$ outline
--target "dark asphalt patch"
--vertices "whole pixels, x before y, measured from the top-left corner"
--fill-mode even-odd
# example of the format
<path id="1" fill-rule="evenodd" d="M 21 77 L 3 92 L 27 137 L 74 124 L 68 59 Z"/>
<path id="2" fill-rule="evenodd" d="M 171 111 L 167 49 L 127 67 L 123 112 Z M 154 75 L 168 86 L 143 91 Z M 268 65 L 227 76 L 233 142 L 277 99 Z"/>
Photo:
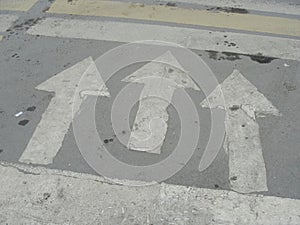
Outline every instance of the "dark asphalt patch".
<path id="1" fill-rule="evenodd" d="M 32 107 L 28 107 L 26 110 L 30 112 L 31 112 L 35 111 L 36 107 L 34 106 L 30 106 Z"/>
<path id="2" fill-rule="evenodd" d="M 213 8 L 208 8 L 207 11 L 220 11 L 228 13 L 232 13 L 245 14 L 249 13 L 249 11 L 245 9 L 241 8 L 225 7 L 211 7 Z"/>
<path id="3" fill-rule="evenodd" d="M 239 54 L 227 52 L 222 52 L 222 54 L 226 56 L 224 59 L 232 61 L 239 60 L 241 59 L 239 55 Z"/>
<path id="4" fill-rule="evenodd" d="M 235 111 L 239 109 L 241 107 L 237 105 L 234 105 L 228 108 L 232 111 Z"/>
<path id="5" fill-rule="evenodd" d="M 42 19 L 44 18 L 41 17 L 37 17 L 39 18 L 33 18 L 29 19 L 22 23 L 18 24 L 16 24 L 11 28 L 5 31 L 10 32 L 13 30 L 27 30 L 32 26 L 36 24 Z"/>
<path id="6" fill-rule="evenodd" d="M 29 122 L 29 120 L 23 120 L 19 122 L 18 125 L 23 126 L 27 125 Z"/>
<path id="7" fill-rule="evenodd" d="M 206 51 L 211 59 L 218 60 L 226 60 L 233 61 L 242 59 L 239 57 L 241 56 L 245 56 L 250 57 L 251 60 L 261 64 L 265 64 L 269 63 L 275 59 L 278 59 L 273 57 L 264 56 L 260 53 L 256 54 L 257 55 L 241 54 L 229 52 L 220 52 L 208 50 L 206 50 Z"/>
<path id="8" fill-rule="evenodd" d="M 108 142 L 113 142 L 115 140 L 112 138 L 108 139 L 105 139 L 104 142 L 106 144 L 110 143 Z"/>
<path id="9" fill-rule="evenodd" d="M 263 56 L 261 53 L 256 54 L 258 55 L 250 55 L 248 56 L 252 59 L 250 60 L 263 64 L 269 63 L 273 60 L 277 58 Z"/>
<path id="10" fill-rule="evenodd" d="M 176 3 L 168 2 L 166 5 L 166 6 L 175 7 L 176 5 Z"/>
<path id="11" fill-rule="evenodd" d="M 213 51 L 207 50 L 206 52 L 208 53 L 209 57 L 210 58 L 216 60 L 218 59 L 218 52 L 217 51 Z"/>
<path id="12" fill-rule="evenodd" d="M 236 43 L 232 42 L 224 41 L 224 45 L 230 47 L 235 47 L 236 45 Z M 238 47 L 237 46 L 237 48 L 238 48 Z"/>
<path id="13" fill-rule="evenodd" d="M 216 60 L 226 60 L 233 61 L 242 59 L 240 57 L 241 54 L 233 53 L 229 52 L 225 52 L 209 51 L 205 51 L 209 54 L 209 58 Z"/>

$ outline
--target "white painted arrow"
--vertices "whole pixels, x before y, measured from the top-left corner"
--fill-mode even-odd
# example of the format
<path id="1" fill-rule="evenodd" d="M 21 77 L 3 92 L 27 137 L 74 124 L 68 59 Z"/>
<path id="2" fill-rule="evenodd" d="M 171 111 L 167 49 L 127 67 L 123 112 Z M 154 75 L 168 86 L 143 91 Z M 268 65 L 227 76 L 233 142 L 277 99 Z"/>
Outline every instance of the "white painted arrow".
<path id="1" fill-rule="evenodd" d="M 224 106 L 224 102 L 222 99 L 222 93 L 225 99 L 226 115 L 225 123 L 226 131 L 226 137 L 224 143 L 224 148 L 229 156 L 229 178 L 232 189 L 242 193 L 246 193 L 264 191 L 268 190 L 267 185 L 266 170 L 262 150 L 259 132 L 259 127 L 256 118 L 268 114 L 276 115 L 279 116 L 280 114 L 270 101 L 266 99 L 264 95 L 258 92 L 257 88 L 246 79 L 238 70 L 234 70 L 234 72 L 208 96 L 209 97 L 200 104 L 204 107 L 217 108 Z"/>
<path id="2" fill-rule="evenodd" d="M 61 147 L 65 136 L 73 119 L 72 108 L 74 114 L 78 111 L 81 103 L 86 95 L 109 96 L 107 89 L 102 79 L 92 58 L 89 57 L 53 77 L 36 87 L 36 89 L 51 92 L 55 92 L 55 95 L 52 99 L 47 109 L 42 116 L 42 118 L 26 148 L 19 160 L 20 162 L 38 164 L 51 164 L 55 156 Z M 81 101 L 74 103 L 74 95 L 79 93 Z M 81 85 L 77 87 L 80 81 Z"/>
<path id="3" fill-rule="evenodd" d="M 164 54 L 153 61 L 147 64 L 123 80 L 123 81 L 137 83 L 141 83 L 145 85 L 141 94 L 139 102 L 139 107 L 128 144 L 128 148 L 139 151 L 146 151 L 150 153 L 160 154 L 160 149 L 164 141 L 167 130 L 167 125 L 168 117 L 167 108 L 171 102 L 174 90 L 178 88 L 192 88 L 196 90 L 200 90 L 194 82 L 183 69 L 173 55 L 169 51 Z"/>

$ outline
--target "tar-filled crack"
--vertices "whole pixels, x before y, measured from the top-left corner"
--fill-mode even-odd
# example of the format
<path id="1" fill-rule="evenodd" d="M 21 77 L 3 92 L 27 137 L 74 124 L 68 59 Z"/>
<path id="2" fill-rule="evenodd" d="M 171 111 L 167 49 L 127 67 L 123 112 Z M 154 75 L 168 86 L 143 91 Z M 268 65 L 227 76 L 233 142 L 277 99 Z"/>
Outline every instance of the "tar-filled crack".
<path id="1" fill-rule="evenodd" d="M 8 168 L 12 168 L 16 169 L 20 172 L 24 174 L 37 175 L 41 175 L 41 173 L 30 172 L 20 168 L 15 165 L 3 163 L 0 163 L 1 166 Z"/>
<path id="2" fill-rule="evenodd" d="M 242 59 L 241 56 L 245 56 L 250 58 L 253 61 L 257 63 L 263 64 L 267 64 L 278 58 L 265 56 L 261 53 L 253 54 L 248 54 L 229 52 L 221 52 L 209 50 L 204 51 L 207 52 L 209 56 L 210 59 L 219 60 L 227 60 L 231 61 L 240 60 Z"/>
<path id="3" fill-rule="evenodd" d="M 68 178 L 81 179 L 89 180 L 97 182 L 104 184 L 118 186 L 124 186 L 123 184 L 111 182 L 108 180 L 107 179 L 103 181 L 95 179 L 88 177 L 83 177 L 68 175 L 61 173 L 57 173 L 59 172 L 52 171 L 52 173 L 47 173 L 39 172 L 29 171 L 25 169 L 20 168 L 18 165 L 11 164 L 3 162 L 0 162 L 0 165 L 7 168 L 12 168 L 16 169 L 20 172 L 27 175 L 53 175 L 60 176 Z M 20 166 L 22 166 L 21 164 Z"/>

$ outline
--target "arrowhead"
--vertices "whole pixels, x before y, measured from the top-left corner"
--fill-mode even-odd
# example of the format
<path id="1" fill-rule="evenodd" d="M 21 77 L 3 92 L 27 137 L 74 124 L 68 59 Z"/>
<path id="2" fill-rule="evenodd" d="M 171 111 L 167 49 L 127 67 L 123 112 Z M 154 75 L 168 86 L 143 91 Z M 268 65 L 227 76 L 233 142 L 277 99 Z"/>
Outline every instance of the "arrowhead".
<path id="1" fill-rule="evenodd" d="M 191 88 L 195 90 L 200 90 L 196 83 L 192 80 L 188 74 L 182 67 L 169 50 L 167 52 L 142 67 L 121 81 L 137 83 L 147 83 L 154 78 L 159 78 L 168 80 L 170 84 L 176 88 Z"/>
<path id="2" fill-rule="evenodd" d="M 89 57 L 69 68 L 63 71 L 52 77 L 46 81 L 37 86 L 36 89 L 45 91 L 54 92 L 58 95 L 61 94 L 72 97 L 76 91 L 81 95 L 92 95 L 105 96 L 109 96 L 107 89 L 93 60 L 92 57 Z"/>
<path id="3" fill-rule="evenodd" d="M 267 98 L 263 94 L 258 91 L 256 87 L 245 78 L 238 70 L 234 70 L 232 74 L 226 78 L 222 84 L 217 86 L 216 88 L 201 104 L 202 107 L 213 108 L 222 108 L 226 107 L 226 110 L 234 110 L 235 107 L 243 109 L 249 116 L 253 118 L 255 117 L 254 112 L 261 114 L 271 114 L 279 116 L 280 114 L 279 112 Z"/>

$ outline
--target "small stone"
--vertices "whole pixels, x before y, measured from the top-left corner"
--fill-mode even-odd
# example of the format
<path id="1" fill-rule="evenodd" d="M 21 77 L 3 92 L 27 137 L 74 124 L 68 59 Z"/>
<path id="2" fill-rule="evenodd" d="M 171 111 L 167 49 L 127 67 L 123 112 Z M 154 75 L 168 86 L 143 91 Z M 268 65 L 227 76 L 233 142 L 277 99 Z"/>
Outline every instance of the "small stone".
<path id="1" fill-rule="evenodd" d="M 17 113 L 16 112 L 15 117 L 19 117 L 24 113 L 22 111 Z"/>
<path id="2" fill-rule="evenodd" d="M 35 111 L 36 107 L 34 106 L 30 106 L 32 107 L 28 107 L 27 110 L 28 111 L 32 112 Z"/>
<path id="3" fill-rule="evenodd" d="M 234 105 L 228 108 L 232 111 L 235 111 L 239 109 L 241 107 L 238 105 Z"/>
<path id="4" fill-rule="evenodd" d="M 51 195 L 49 194 L 51 193 L 44 193 L 43 196 L 44 200 L 45 200 L 49 199 Z"/>
<path id="5" fill-rule="evenodd" d="M 237 176 L 234 176 L 229 179 L 235 181 L 237 180 Z"/>

